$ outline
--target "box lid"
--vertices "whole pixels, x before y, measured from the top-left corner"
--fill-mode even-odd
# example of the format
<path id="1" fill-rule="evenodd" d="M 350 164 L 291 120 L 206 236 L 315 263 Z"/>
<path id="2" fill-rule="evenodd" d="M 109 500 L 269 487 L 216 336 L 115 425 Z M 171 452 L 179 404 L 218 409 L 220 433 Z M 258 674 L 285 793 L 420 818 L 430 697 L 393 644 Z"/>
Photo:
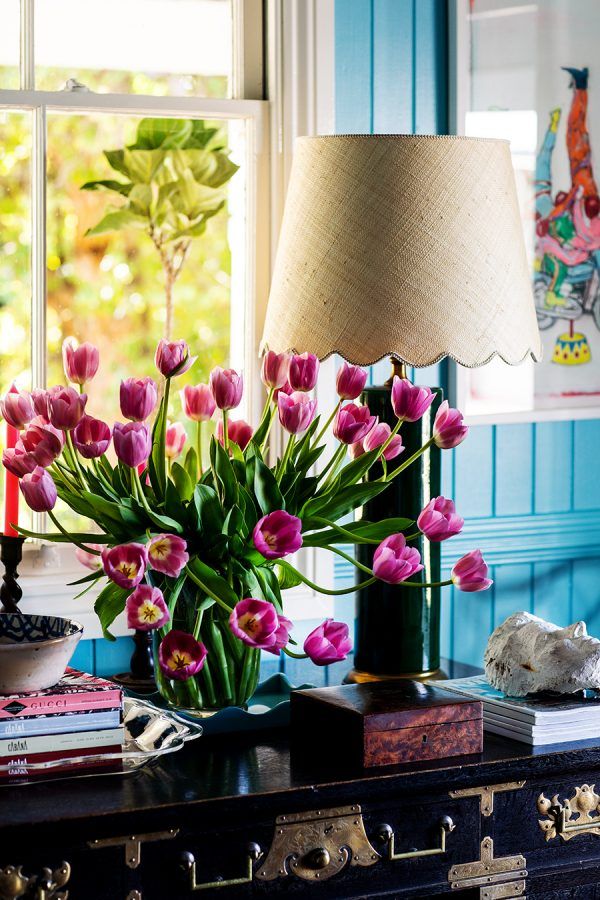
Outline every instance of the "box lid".
<path id="1" fill-rule="evenodd" d="M 292 699 L 295 695 L 334 707 L 337 711 L 363 719 L 364 732 L 388 731 L 407 727 L 482 719 L 482 702 L 417 681 L 400 679 L 394 681 L 344 685 L 325 688 L 309 689 L 293 692 Z"/>

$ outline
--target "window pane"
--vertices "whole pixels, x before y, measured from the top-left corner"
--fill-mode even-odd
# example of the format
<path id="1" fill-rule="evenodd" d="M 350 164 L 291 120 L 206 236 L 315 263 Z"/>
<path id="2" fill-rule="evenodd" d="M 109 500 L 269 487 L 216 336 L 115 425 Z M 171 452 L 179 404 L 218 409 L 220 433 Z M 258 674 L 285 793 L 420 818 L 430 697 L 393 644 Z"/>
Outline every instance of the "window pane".
<path id="1" fill-rule="evenodd" d="M 0 234 L 0 394 L 4 395 L 13 380 L 22 388 L 31 388 L 30 326 L 31 314 L 31 231 L 30 227 L 31 207 L 30 201 L 31 179 L 31 117 L 28 112 L 0 111 L 0 219 L 2 223 Z M 5 477 L 5 469 L 0 471 L 0 510 L 3 504 Z M 21 504 L 21 523 L 30 528 L 30 517 L 25 514 L 25 504 Z M 6 433 L 3 423 L 0 432 L 0 448 L 4 449 Z"/>
<path id="2" fill-rule="evenodd" d="M 20 34 L 20 19 L 19 0 L 2 0 L 2 23 L 0 29 L 0 89 L 18 89 L 20 80 L 19 69 Z"/>
<path id="3" fill-rule="evenodd" d="M 94 91 L 156 95 L 193 95 L 207 97 L 229 97 L 231 90 L 232 40 L 232 16 L 230 0 L 105 0 L 94 7 L 79 0 L 36 0 L 35 49 L 37 88 L 41 90 L 61 90 L 68 79 L 76 79 Z"/>
<path id="4" fill-rule="evenodd" d="M 64 383 L 60 345 L 68 335 L 95 343 L 100 349 L 100 371 L 89 387 L 89 413 L 110 423 L 122 419 L 119 408 L 119 381 L 130 376 L 156 375 L 154 352 L 158 340 L 165 335 L 168 315 L 165 288 L 166 272 L 174 276 L 171 337 L 186 339 L 199 358 L 192 370 L 177 380 L 177 388 L 207 380 L 211 367 L 229 361 L 230 345 L 232 255 L 244 265 L 244 173 L 229 163 L 229 146 L 236 145 L 230 159 L 243 157 L 243 137 L 239 123 L 141 119 L 110 114 L 48 114 L 47 266 L 48 270 L 47 334 L 48 344 L 48 384 Z M 179 133 L 179 143 L 206 145 L 184 150 L 125 150 L 125 155 L 109 153 L 142 142 L 161 143 L 163 130 Z M 129 198 L 111 189 L 82 190 L 83 184 L 100 179 L 134 185 Z M 171 412 L 181 418 L 180 397 L 173 395 Z M 243 333 L 243 301 L 234 323 Z M 208 182 L 228 177 L 222 187 L 211 187 Z M 107 150 L 118 170 L 110 167 L 103 152 Z M 89 234 L 103 219 L 105 224 Z M 217 164 L 222 176 L 214 176 Z"/>

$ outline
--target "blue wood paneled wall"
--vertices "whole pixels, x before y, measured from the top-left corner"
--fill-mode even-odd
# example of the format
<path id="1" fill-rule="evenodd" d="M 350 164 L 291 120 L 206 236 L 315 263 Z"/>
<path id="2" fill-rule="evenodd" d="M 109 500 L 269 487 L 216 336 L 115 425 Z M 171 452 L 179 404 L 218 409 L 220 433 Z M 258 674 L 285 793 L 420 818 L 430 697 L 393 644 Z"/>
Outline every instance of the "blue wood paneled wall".
<path id="1" fill-rule="evenodd" d="M 463 535 L 443 545 L 445 566 L 470 549 L 480 546 L 492 568 L 495 585 L 491 591 L 480 595 L 446 591 L 443 614 L 443 652 L 463 661 L 479 665 L 489 631 L 510 613 L 523 608 L 562 624 L 582 617 L 592 633 L 600 635 L 600 421 L 563 422 L 473 427 L 467 441 L 453 452 L 444 453 L 444 495 L 455 498 L 459 512 L 468 520 Z M 448 25 L 446 0 L 336 0 L 336 132 L 394 132 L 443 133 L 447 130 L 447 61 Z M 424 383 L 445 385 L 445 367 L 436 367 L 434 371 L 421 371 L 416 378 Z M 348 578 L 349 572 L 340 566 L 339 578 Z"/>

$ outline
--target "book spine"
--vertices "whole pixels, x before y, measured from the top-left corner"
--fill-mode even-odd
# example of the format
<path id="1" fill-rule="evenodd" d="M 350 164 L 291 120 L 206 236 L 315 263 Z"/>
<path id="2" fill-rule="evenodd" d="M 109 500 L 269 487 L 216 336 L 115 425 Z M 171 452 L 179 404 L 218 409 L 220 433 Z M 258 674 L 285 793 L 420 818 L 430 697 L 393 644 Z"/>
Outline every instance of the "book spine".
<path id="1" fill-rule="evenodd" d="M 85 748 L 80 750 L 31 754 L 17 754 L 1 761 L 0 780 L 15 777 L 38 775 L 49 775 L 81 768 L 114 765 L 116 760 L 99 760 L 94 758 L 87 761 L 86 757 L 96 757 L 98 752 L 93 748 Z M 102 753 L 120 753 L 122 749 L 121 744 L 102 748 Z M 38 763 L 56 762 L 56 765 L 43 769 L 34 768 Z M 68 760 L 78 760 L 72 762 Z"/>
<path id="2" fill-rule="evenodd" d="M 87 713 L 79 713 L 59 714 L 43 716 L 24 717 L 9 720 L 5 719 L 0 721 L 0 740 L 21 736 L 30 736 L 93 731 L 118 727 L 122 720 L 122 709 L 118 707 L 109 710 Z"/>
<path id="3" fill-rule="evenodd" d="M 23 754 L 39 754 L 68 751 L 86 748 L 102 748 L 122 743 L 124 734 L 123 728 L 114 728 L 103 730 L 28 737 L 15 737 L 8 739 L 0 740 L 0 760 Z"/>
<path id="4" fill-rule="evenodd" d="M 100 710 L 121 705 L 122 701 L 122 693 L 120 689 L 116 688 L 110 691 L 82 692 L 77 692 L 69 694 L 42 695 L 21 696 L 17 702 L 13 700 L 5 703 L 0 703 L 0 719 L 14 719 L 26 716 L 40 715 L 76 711 Z"/>

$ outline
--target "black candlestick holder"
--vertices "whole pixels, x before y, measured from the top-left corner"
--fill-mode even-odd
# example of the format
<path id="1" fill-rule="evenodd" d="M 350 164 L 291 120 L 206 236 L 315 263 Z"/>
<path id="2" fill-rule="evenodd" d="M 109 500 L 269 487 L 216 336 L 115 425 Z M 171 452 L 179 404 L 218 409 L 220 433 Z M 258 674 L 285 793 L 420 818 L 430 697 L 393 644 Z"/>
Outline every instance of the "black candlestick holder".
<path id="1" fill-rule="evenodd" d="M 18 582 L 18 567 L 22 559 L 22 549 L 25 538 L 2 535 L 0 539 L 0 561 L 4 567 L 4 572 L 0 586 L 0 611 L 11 613 L 18 612 L 18 604 L 22 596 L 22 590 Z"/>
<path id="2" fill-rule="evenodd" d="M 158 691 L 154 676 L 152 637 L 151 632 L 136 629 L 133 636 L 134 649 L 130 662 L 130 671 L 116 675 L 112 679 L 127 689 L 139 694 L 149 694 Z"/>

